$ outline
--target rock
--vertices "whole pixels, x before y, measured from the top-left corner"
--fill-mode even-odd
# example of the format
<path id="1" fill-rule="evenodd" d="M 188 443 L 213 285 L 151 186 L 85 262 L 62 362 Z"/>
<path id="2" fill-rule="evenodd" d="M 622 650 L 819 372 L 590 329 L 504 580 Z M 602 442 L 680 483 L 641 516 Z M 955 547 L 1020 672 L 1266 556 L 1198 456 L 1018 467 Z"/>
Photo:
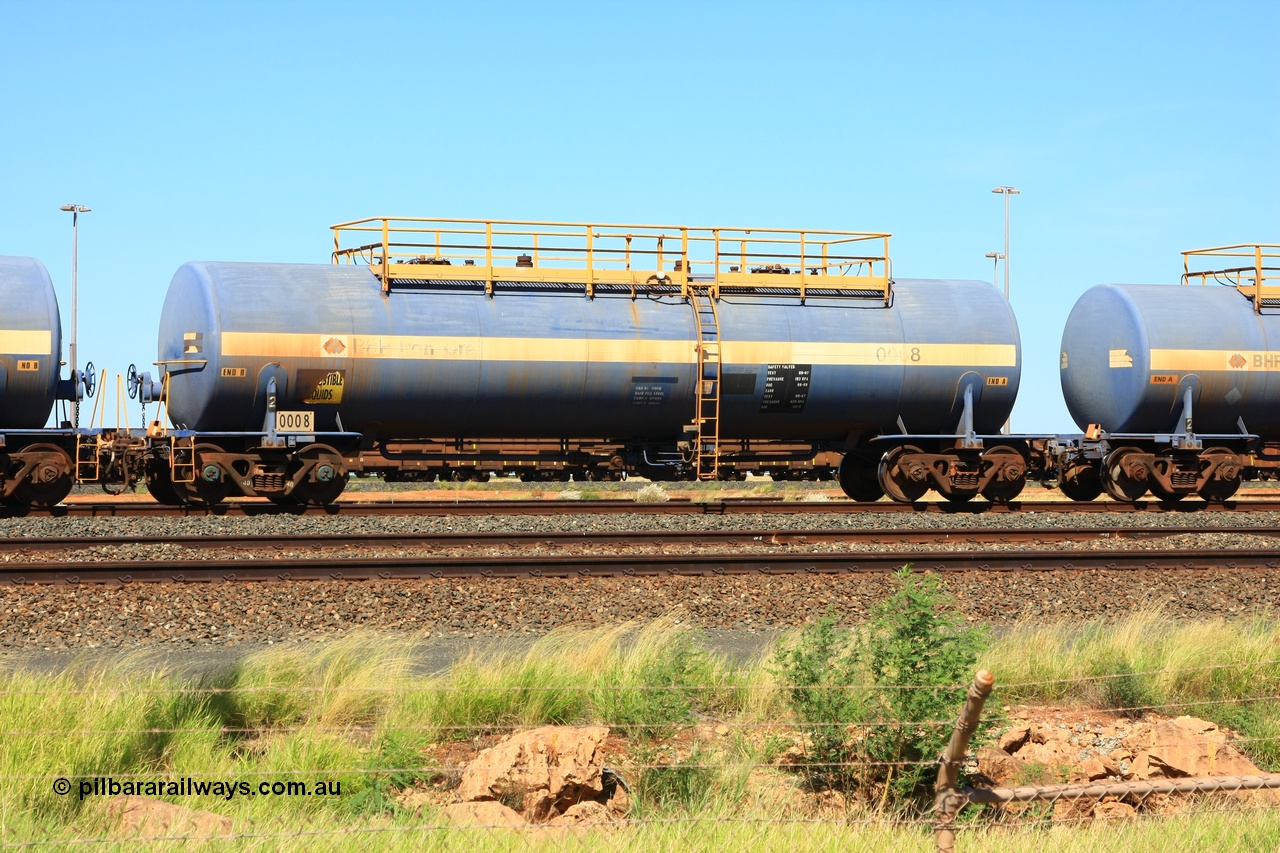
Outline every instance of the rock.
<path id="1" fill-rule="evenodd" d="M 1017 784 L 1025 768 L 1025 763 L 1018 758 L 1011 755 L 1003 749 L 996 747 L 984 747 L 977 752 L 976 756 L 979 773 L 987 777 L 996 786 L 1012 785 Z"/>
<path id="2" fill-rule="evenodd" d="M 120 833 L 128 836 L 149 838 L 176 835 L 207 837 L 231 836 L 233 823 L 231 819 L 211 812 L 196 810 L 141 796 L 119 795 L 107 802 L 108 814 L 118 815 L 117 826 Z"/>
<path id="3" fill-rule="evenodd" d="M 1154 744 L 1147 749 L 1152 774 L 1171 778 L 1194 776 L 1252 775 L 1261 772 L 1252 762 L 1236 749 L 1226 743 L 1226 735 L 1215 724 L 1195 718 L 1185 716 L 1157 723 L 1152 728 L 1151 736 Z"/>
<path id="4" fill-rule="evenodd" d="M 1092 814 L 1094 819 L 1103 821 L 1114 820 L 1120 820 L 1136 816 L 1136 809 L 1131 805 L 1122 801 L 1110 800 L 1105 800 L 1094 805 Z"/>
<path id="5" fill-rule="evenodd" d="M 614 823 L 616 819 L 609 807 L 594 801 L 585 801 L 571 806 L 561 815 L 551 819 L 548 823 L 552 825 L 572 825 Z"/>
<path id="6" fill-rule="evenodd" d="M 1059 822 L 1086 823 L 1092 820 L 1095 807 L 1098 803 L 1097 799 L 1092 797 L 1064 798 L 1055 801 L 1053 805 L 1052 821 Z"/>
<path id="7" fill-rule="evenodd" d="M 429 791 L 416 788 L 411 788 L 401 791 L 395 798 L 401 807 L 414 814 L 421 814 L 424 805 L 428 805 L 436 801 Z"/>
<path id="8" fill-rule="evenodd" d="M 1011 729 L 1000 737 L 998 741 L 999 748 L 1007 753 L 1011 754 L 1017 752 L 1026 743 L 1030 736 L 1030 725 L 1020 725 Z"/>
<path id="9" fill-rule="evenodd" d="M 1113 766 L 1109 769 L 1106 763 L 1097 758 L 1086 758 L 1078 763 L 1071 771 L 1068 781 L 1074 782 L 1085 781 L 1095 781 L 1106 778 L 1112 774 Z"/>
<path id="10" fill-rule="evenodd" d="M 483 750 L 463 773 L 457 797 L 464 802 L 495 800 L 517 807 L 530 822 L 542 822 L 564 813 L 573 805 L 590 800 L 601 800 L 605 792 L 599 749 L 610 731 L 607 727 L 574 727 L 547 726 L 512 735 L 493 747 Z"/>
<path id="11" fill-rule="evenodd" d="M 1035 765 L 1047 772 L 1040 775 L 1060 775 L 1059 781 L 1065 779 L 1069 770 L 1078 760 L 1080 749 L 1064 741 L 1054 739 L 1036 743 L 1034 731 L 1032 738 L 1019 752 L 1017 758 L 1029 765 Z"/>
<path id="12" fill-rule="evenodd" d="M 1151 769 L 1148 754 L 1144 751 L 1138 750 L 1134 756 L 1129 768 L 1126 778 L 1143 781 L 1148 780 L 1151 776 Z"/>
<path id="13" fill-rule="evenodd" d="M 447 805 L 442 810 L 445 817 L 451 824 L 459 826 L 481 826 L 524 827 L 526 823 L 519 813 L 507 806 L 494 801 L 455 803 Z"/>
<path id="14" fill-rule="evenodd" d="M 1068 742 L 1070 735 L 1070 731 L 1054 726 L 1035 723 L 1030 726 L 1029 733 L 1029 741 L 1034 744 L 1047 744 L 1055 742 Z"/>

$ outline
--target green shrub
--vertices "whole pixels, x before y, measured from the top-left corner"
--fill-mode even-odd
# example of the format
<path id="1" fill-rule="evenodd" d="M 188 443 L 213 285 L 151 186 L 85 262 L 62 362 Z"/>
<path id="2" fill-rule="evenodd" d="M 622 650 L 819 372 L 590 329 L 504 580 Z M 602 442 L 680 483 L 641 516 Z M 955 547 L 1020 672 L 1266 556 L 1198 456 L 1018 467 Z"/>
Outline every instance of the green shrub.
<path id="1" fill-rule="evenodd" d="M 789 703 L 813 749 L 813 780 L 843 789 L 858 784 L 870 793 L 878 790 L 882 806 L 891 799 L 904 807 L 922 807 L 928 800 L 937 759 L 951 735 L 950 721 L 957 715 L 987 636 L 982 630 L 967 626 L 935 574 L 914 574 L 906 567 L 894 576 L 897 591 L 871 611 L 867 628 L 858 635 L 840 627 L 831 616 L 802 631 L 796 647 L 782 650 L 777 657 L 780 673 L 787 682 Z M 860 738 L 850 739 L 849 728 L 861 729 Z"/>

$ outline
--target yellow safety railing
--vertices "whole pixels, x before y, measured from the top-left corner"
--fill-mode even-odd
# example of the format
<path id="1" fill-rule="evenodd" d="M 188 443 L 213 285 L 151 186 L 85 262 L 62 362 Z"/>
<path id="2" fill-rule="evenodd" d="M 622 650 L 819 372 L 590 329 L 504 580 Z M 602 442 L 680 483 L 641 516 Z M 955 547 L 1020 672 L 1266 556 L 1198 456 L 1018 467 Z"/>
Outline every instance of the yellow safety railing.
<path id="1" fill-rule="evenodd" d="M 1269 307 L 1280 307 L 1280 244 L 1237 244 L 1182 252 L 1184 263 L 1183 284 L 1189 284 L 1195 279 L 1202 285 L 1212 282 L 1234 287 L 1253 301 L 1255 312 L 1260 312 L 1266 300 L 1275 300 Z"/>
<path id="2" fill-rule="evenodd" d="M 590 297 L 599 285 L 629 287 L 633 296 L 640 290 L 670 287 L 687 297 L 690 288 L 703 288 L 717 299 L 722 289 L 782 289 L 798 292 L 802 299 L 814 291 L 890 300 L 892 275 L 887 233 L 547 222 L 386 217 L 334 224 L 333 263 L 357 263 L 369 266 L 387 292 L 399 281 L 480 281 L 490 296 L 499 282 L 582 284 Z"/>

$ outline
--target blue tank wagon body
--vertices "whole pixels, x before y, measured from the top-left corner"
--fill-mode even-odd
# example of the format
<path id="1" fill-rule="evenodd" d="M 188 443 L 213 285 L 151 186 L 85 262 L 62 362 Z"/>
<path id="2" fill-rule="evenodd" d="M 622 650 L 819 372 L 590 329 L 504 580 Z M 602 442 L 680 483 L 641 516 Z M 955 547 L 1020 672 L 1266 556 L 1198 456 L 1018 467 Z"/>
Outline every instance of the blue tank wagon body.
<path id="1" fill-rule="evenodd" d="M 899 280 L 873 273 L 888 255 L 855 258 L 873 274 L 836 274 L 853 263 L 809 233 L 762 232 L 733 235 L 714 228 L 715 253 L 699 255 L 698 230 L 662 228 L 655 248 L 641 249 L 644 226 L 587 226 L 515 223 L 451 224 L 415 220 L 413 247 L 397 259 L 397 241 L 358 247 L 365 264 L 188 263 L 175 274 L 163 308 L 158 351 L 172 423 L 200 436 L 208 464 L 199 465 L 210 497 L 239 492 L 285 498 L 297 488 L 311 502 L 337 489 L 315 483 L 316 458 L 336 472 L 377 472 L 393 478 L 476 475 L 499 469 L 539 476 L 609 477 L 632 471 L 658 478 L 743 476 L 747 470 L 818 477 L 841 466 L 841 483 L 858 497 L 917 498 L 920 484 L 962 501 L 1000 480 L 997 499 L 1021 489 L 1026 453 L 982 458 L 1013 406 L 1022 365 L 1016 320 L 1005 299 L 986 282 Z M 605 248 L 625 235 L 626 265 Z M 296 464 L 297 448 L 310 446 L 311 464 Z M 882 465 L 893 454 L 900 467 Z"/>

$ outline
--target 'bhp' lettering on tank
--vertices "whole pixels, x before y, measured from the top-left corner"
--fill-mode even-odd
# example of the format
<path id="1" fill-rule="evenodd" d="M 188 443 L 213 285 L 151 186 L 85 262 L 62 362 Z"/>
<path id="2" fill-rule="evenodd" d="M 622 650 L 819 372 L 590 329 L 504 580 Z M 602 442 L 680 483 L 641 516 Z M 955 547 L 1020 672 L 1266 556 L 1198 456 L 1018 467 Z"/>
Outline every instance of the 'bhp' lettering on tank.
<path id="1" fill-rule="evenodd" d="M 1253 354 L 1253 367 L 1256 368 L 1274 369 L 1280 367 L 1280 353 L 1269 353 L 1257 353 Z"/>

